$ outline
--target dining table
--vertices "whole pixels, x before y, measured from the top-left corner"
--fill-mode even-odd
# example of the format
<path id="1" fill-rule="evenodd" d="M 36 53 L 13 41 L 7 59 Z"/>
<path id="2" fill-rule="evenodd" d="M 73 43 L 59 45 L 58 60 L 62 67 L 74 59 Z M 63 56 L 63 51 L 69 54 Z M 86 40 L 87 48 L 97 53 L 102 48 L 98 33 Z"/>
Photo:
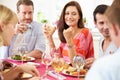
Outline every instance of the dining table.
<path id="1" fill-rule="evenodd" d="M 45 74 L 46 69 L 46 65 L 44 64 L 39 60 L 35 60 L 31 62 L 39 64 L 37 67 L 38 70 L 41 77 Z M 58 73 L 61 75 L 65 77 L 66 79 L 63 80 L 84 80 L 84 77 L 80 77 L 79 79 L 75 76 L 66 75 L 61 73 Z M 8 59 L 4 59 L 7 61 L 11 63 L 19 65 L 24 63 L 21 63 L 21 61 L 14 60 Z M 49 75 L 45 76 L 48 78 L 46 79 L 53 80 L 60 80 Z M 53 71 L 55 70 L 51 67 L 53 66 L 50 66 L 48 67 L 49 71 Z M 27 79 L 23 79 L 25 80 L 29 80 L 29 78 Z M 27 63 L 27 61 L 23 62 L 26 63 Z"/>

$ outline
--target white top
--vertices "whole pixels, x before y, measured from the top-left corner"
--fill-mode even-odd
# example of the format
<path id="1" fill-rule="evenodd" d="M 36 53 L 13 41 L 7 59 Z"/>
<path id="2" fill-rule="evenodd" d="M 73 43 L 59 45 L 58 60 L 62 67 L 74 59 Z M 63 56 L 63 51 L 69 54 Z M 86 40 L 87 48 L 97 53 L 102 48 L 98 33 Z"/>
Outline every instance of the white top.
<path id="1" fill-rule="evenodd" d="M 104 41 L 104 38 L 101 38 L 99 45 L 99 51 L 98 55 L 99 53 L 98 57 L 107 56 L 105 55 L 113 54 L 117 49 L 117 48 L 113 42 L 111 41 L 109 45 L 105 51 L 103 51 L 102 45 Z"/>
<path id="2" fill-rule="evenodd" d="M 3 59 L 8 57 L 8 47 L 6 46 L 1 46 L 0 49 L 0 59 Z"/>
<path id="3" fill-rule="evenodd" d="M 120 48 L 118 48 L 118 49 L 114 54 L 102 57 L 96 60 L 95 63 L 94 62 L 91 68 L 88 72 L 85 78 L 85 80 L 120 80 L 120 61 L 119 63 L 120 59 Z"/>

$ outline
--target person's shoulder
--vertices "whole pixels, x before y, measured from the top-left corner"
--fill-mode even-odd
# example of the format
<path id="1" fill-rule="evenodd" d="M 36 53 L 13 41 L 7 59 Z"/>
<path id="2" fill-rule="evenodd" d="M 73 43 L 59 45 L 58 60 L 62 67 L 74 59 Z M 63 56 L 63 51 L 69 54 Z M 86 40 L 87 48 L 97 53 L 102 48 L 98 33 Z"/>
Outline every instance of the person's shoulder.
<path id="1" fill-rule="evenodd" d="M 120 49 L 118 49 L 115 53 L 110 55 L 104 56 L 100 58 L 95 61 L 94 66 L 99 66 L 100 67 L 101 65 L 102 68 L 106 68 L 106 69 L 110 67 L 108 66 L 111 66 L 120 65 L 120 64 L 118 64 L 119 59 L 120 61 L 120 54 L 119 53 Z"/>
<path id="2" fill-rule="evenodd" d="M 41 32 L 42 28 L 42 24 L 36 21 L 34 21 L 30 24 L 34 27 L 34 30 L 40 30 Z"/>
<path id="3" fill-rule="evenodd" d="M 92 34 L 88 28 L 82 28 L 82 29 L 81 33 L 84 34 L 85 38 L 89 37 L 87 36 L 91 37 L 92 35 Z"/>
<path id="4" fill-rule="evenodd" d="M 36 21 L 32 21 L 31 25 L 32 24 L 37 25 L 43 25 L 41 23 Z"/>
<path id="5" fill-rule="evenodd" d="M 85 27 L 81 29 L 84 31 L 89 31 L 89 29 Z"/>

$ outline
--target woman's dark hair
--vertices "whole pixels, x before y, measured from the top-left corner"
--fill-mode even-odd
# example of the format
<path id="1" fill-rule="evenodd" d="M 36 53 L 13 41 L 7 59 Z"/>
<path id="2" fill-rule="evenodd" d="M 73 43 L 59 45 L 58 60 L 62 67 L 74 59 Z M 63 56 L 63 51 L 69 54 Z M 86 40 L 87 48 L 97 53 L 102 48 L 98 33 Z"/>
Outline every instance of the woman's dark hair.
<path id="1" fill-rule="evenodd" d="M 66 42 L 66 41 L 63 34 L 63 30 L 68 28 L 69 27 L 65 22 L 65 17 L 64 19 L 65 15 L 65 12 L 67 7 L 71 6 L 75 6 L 79 14 L 80 18 L 78 22 L 78 28 L 84 28 L 83 17 L 83 16 L 82 12 L 81 7 L 78 2 L 74 1 L 71 1 L 67 3 L 64 7 L 59 20 L 58 23 L 57 28 L 58 26 L 58 34 L 61 42 L 67 43 Z"/>

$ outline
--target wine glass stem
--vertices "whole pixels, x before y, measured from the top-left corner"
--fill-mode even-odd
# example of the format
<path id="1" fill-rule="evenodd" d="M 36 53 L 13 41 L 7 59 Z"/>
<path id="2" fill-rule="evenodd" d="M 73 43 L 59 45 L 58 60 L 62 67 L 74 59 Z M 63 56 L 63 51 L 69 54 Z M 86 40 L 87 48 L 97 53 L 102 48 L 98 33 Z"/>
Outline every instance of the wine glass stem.
<path id="1" fill-rule="evenodd" d="M 22 56 L 22 65 L 23 63 L 23 54 Z"/>
<path id="2" fill-rule="evenodd" d="M 80 71 L 78 71 L 78 80 L 79 80 L 80 75 Z"/>
<path id="3" fill-rule="evenodd" d="M 41 80 L 48 79 L 46 77 L 48 73 L 48 65 L 46 65 L 46 68 L 45 73 L 41 78 Z"/>
<path id="4" fill-rule="evenodd" d="M 46 65 L 46 73 L 48 73 L 48 65 Z"/>
<path id="5" fill-rule="evenodd" d="M 48 65 L 46 65 L 45 77 L 47 76 L 48 72 Z"/>

